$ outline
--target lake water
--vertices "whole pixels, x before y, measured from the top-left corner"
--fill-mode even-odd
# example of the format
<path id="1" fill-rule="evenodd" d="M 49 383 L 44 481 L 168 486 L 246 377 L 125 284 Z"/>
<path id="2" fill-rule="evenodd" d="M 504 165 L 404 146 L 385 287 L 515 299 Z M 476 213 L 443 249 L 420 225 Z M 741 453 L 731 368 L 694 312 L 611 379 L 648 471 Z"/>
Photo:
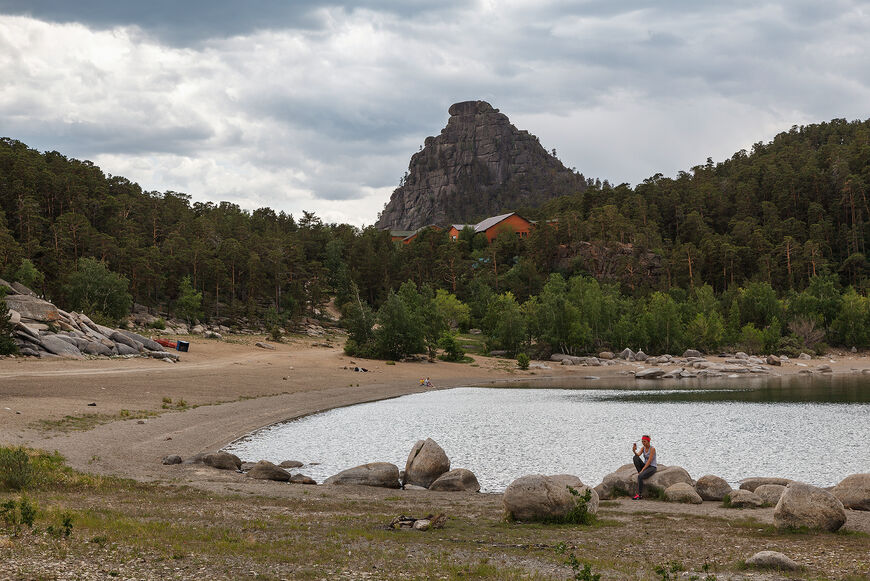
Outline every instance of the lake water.
<path id="1" fill-rule="evenodd" d="M 367 462 L 386 461 L 403 468 L 409 452 L 416 440 L 431 437 L 445 449 L 453 467 L 473 470 L 485 492 L 503 491 L 512 480 L 527 473 L 574 474 L 593 486 L 606 474 L 631 460 L 631 444 L 649 432 L 662 464 L 684 466 L 695 479 L 705 474 L 717 474 L 735 486 L 740 479 L 751 476 L 777 476 L 801 480 L 819 486 L 833 485 L 849 474 L 870 471 L 870 381 L 858 375 L 836 378 L 780 378 L 765 380 L 733 380 L 729 383 L 672 384 L 650 383 L 651 389 L 621 388 L 574 389 L 534 388 L 461 388 L 431 392 L 332 410 L 259 430 L 225 448 L 247 461 L 269 460 L 277 463 L 289 459 L 320 463 L 300 470 L 320 482 L 339 471 Z"/>

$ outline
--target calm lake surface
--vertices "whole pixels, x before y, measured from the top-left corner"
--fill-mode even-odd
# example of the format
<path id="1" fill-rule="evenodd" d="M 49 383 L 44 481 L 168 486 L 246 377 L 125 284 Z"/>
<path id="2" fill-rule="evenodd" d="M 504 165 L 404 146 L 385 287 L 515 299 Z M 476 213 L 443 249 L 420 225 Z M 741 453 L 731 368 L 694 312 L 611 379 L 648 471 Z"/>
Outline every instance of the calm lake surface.
<path id="1" fill-rule="evenodd" d="M 225 448 L 247 461 L 267 459 L 276 463 L 290 459 L 320 463 L 300 469 L 319 482 L 342 470 L 367 462 L 386 461 L 403 468 L 409 452 L 416 440 L 431 437 L 445 449 L 454 468 L 468 468 L 476 474 L 484 492 L 503 491 L 514 478 L 530 473 L 570 473 L 595 486 L 606 474 L 631 460 L 631 444 L 644 433 L 650 433 L 662 464 L 684 466 L 695 479 L 705 474 L 718 474 L 734 485 L 748 476 L 778 476 L 797 479 L 819 486 L 831 486 L 850 474 L 870 471 L 870 378 L 849 376 L 821 378 L 736 379 L 723 383 L 631 383 L 631 389 L 605 385 L 591 389 L 541 388 L 455 388 L 332 410 L 259 430 Z"/>

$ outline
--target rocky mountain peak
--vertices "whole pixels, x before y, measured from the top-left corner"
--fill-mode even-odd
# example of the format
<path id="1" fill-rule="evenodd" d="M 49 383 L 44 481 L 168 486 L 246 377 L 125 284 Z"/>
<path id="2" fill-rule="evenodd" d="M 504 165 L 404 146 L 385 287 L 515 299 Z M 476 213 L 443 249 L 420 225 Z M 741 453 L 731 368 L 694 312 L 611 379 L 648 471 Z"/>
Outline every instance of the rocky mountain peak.
<path id="1" fill-rule="evenodd" d="M 453 104 L 448 111 L 450 116 L 446 126 L 438 136 L 425 138 L 423 149 L 411 157 L 408 171 L 376 223 L 377 227 L 408 230 L 431 224 L 465 223 L 521 207 L 536 207 L 555 197 L 575 192 L 585 187 L 585 179 L 567 168 L 542 147 L 537 137 L 512 125 L 507 117 L 485 101 L 466 101 Z"/>

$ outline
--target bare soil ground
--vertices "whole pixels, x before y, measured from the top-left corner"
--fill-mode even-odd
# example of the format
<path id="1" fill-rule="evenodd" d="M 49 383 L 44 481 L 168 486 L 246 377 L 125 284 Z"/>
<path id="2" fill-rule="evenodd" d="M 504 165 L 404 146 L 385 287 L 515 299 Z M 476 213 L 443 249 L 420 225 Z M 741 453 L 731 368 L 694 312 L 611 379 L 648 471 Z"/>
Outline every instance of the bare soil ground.
<path id="1" fill-rule="evenodd" d="M 239 337 L 223 341 L 192 339 L 191 351 L 177 365 L 145 359 L 72 361 L 0 360 L 0 444 L 59 451 L 76 472 L 30 493 L 41 508 L 37 522 L 42 534 L 0 535 L 0 579 L 325 578 L 381 579 L 386 578 L 573 578 L 574 574 L 555 549 L 562 544 L 606 579 L 663 579 L 656 567 L 682 568 L 692 573 L 665 572 L 675 578 L 705 578 L 705 562 L 715 579 L 870 579 L 870 513 L 851 511 L 841 533 L 777 533 L 772 526 L 772 509 L 730 510 L 712 502 L 697 506 L 623 500 L 603 503 L 598 524 L 591 527 L 508 524 L 502 518 L 501 495 L 400 491 L 355 487 L 304 486 L 255 481 L 200 465 L 162 466 L 159 460 L 168 453 L 188 456 L 214 450 L 259 427 L 327 409 L 422 391 L 418 378 L 430 376 L 437 388 L 496 382 L 577 381 L 588 375 L 621 378 L 635 363 L 595 369 L 553 365 L 548 369 L 516 370 L 514 361 L 477 357 L 474 364 L 416 362 L 392 364 L 348 358 L 337 348 L 313 346 L 314 340 L 297 338 L 270 351 L 253 347 L 256 339 Z M 806 567 L 797 574 L 743 571 L 740 562 L 760 550 L 780 550 Z M 426 532 L 385 530 L 386 523 L 399 514 L 418 516 L 442 512 L 450 517 L 444 529 Z M 68 539 L 57 539 L 43 532 L 65 510 L 75 517 L 74 534 Z M 870 361 L 857 357 L 837 357 L 837 363 L 817 360 L 802 363 L 810 368 L 826 362 L 838 373 L 870 368 Z M 791 363 L 775 372 L 789 375 L 805 368 Z M 0 491 L 0 502 L 20 496 Z M 359 364 L 367 373 L 352 371 Z"/>

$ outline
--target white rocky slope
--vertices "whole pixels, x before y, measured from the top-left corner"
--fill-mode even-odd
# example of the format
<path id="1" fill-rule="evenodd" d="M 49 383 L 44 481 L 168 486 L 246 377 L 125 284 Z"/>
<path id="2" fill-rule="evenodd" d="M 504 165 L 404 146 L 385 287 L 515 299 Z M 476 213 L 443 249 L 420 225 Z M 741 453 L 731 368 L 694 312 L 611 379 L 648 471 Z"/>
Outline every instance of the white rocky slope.
<path id="1" fill-rule="evenodd" d="M 81 358 L 85 356 L 97 356 L 140 355 L 176 361 L 179 354 L 166 351 L 161 345 L 150 339 L 126 330 L 109 328 L 93 322 L 88 316 L 74 312 L 68 313 L 58 308 L 53 304 L 38 297 L 33 291 L 18 283 L 9 283 L 0 279 L 0 287 L 6 287 L 7 293 L 4 298 L 10 311 L 10 319 L 15 328 L 14 337 L 22 355 L 45 358 L 54 357 Z"/>

